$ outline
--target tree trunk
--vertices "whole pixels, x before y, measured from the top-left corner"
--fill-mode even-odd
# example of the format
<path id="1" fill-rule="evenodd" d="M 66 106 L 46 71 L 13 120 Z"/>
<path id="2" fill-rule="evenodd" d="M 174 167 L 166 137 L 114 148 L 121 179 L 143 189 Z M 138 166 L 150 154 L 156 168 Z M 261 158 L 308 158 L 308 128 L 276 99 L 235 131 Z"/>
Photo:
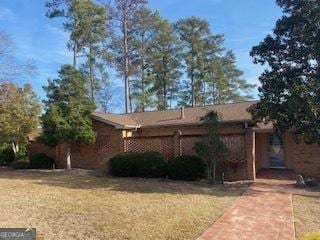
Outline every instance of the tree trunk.
<path id="1" fill-rule="evenodd" d="M 89 71 L 90 83 L 91 97 L 93 102 L 95 102 L 94 95 L 94 76 L 93 63 L 92 48 L 90 44 L 89 49 Z"/>
<path id="2" fill-rule="evenodd" d="M 195 99 L 195 95 L 194 80 L 194 71 L 192 66 L 191 73 L 191 101 L 192 107 L 195 107 L 196 104 Z"/>
<path id="3" fill-rule="evenodd" d="M 145 110 L 145 74 L 144 70 L 145 65 L 144 63 L 145 59 L 144 52 L 144 37 L 142 34 L 141 39 L 141 85 L 142 101 L 141 106 L 143 113 Z"/>
<path id="4" fill-rule="evenodd" d="M 194 49 L 194 45 L 192 42 L 191 49 L 192 58 L 191 73 L 191 97 L 192 107 L 195 107 L 196 106 L 195 95 L 195 90 L 194 83 L 195 85 L 195 81 L 194 77 L 195 79 L 194 73 L 195 69 L 194 68 L 195 62 L 194 57 L 195 59 Z"/>
<path id="5" fill-rule="evenodd" d="M 166 110 L 167 108 L 167 104 L 168 106 L 167 101 L 167 89 L 165 88 L 167 88 L 165 83 L 164 82 L 163 91 L 163 109 Z"/>
<path id="6" fill-rule="evenodd" d="M 130 85 L 128 89 L 129 103 L 129 112 L 132 113 L 133 111 L 132 98 L 131 94 L 131 90 Z"/>
<path id="7" fill-rule="evenodd" d="M 216 104 L 216 98 L 215 89 L 215 85 L 213 82 L 212 87 L 212 104 Z"/>
<path id="8" fill-rule="evenodd" d="M 76 59 L 77 49 L 77 45 L 76 41 L 74 41 L 73 52 L 73 67 L 76 68 Z"/>
<path id="9" fill-rule="evenodd" d="M 164 76 L 162 82 L 163 80 L 163 108 L 166 109 L 167 109 L 167 83 L 170 81 L 167 81 L 167 72 L 164 72 L 163 74 Z M 167 62 L 165 57 L 164 59 L 163 57 L 162 61 L 164 66 L 168 65 L 165 63 Z"/>
<path id="10" fill-rule="evenodd" d="M 213 176 L 213 182 L 215 185 L 216 181 L 216 160 L 213 160 L 213 172 L 212 170 Z"/>
<path id="11" fill-rule="evenodd" d="M 206 106 L 206 82 L 203 82 L 203 90 L 204 88 L 203 97 L 203 105 Z"/>
<path id="12" fill-rule="evenodd" d="M 72 169 L 71 162 L 71 145 L 69 142 L 67 145 L 67 169 L 70 170 Z"/>
<path id="13" fill-rule="evenodd" d="M 17 158 L 19 150 L 19 146 L 18 143 L 16 143 L 12 142 L 12 149 L 14 153 L 15 159 Z"/>
<path id="14" fill-rule="evenodd" d="M 131 103 L 129 95 L 130 95 L 129 88 L 129 68 L 128 43 L 128 36 L 127 21 L 126 14 L 124 14 L 123 23 L 123 34 L 124 52 L 124 73 L 125 91 L 125 113 L 128 113 L 129 111 L 129 101 L 131 105 Z"/>

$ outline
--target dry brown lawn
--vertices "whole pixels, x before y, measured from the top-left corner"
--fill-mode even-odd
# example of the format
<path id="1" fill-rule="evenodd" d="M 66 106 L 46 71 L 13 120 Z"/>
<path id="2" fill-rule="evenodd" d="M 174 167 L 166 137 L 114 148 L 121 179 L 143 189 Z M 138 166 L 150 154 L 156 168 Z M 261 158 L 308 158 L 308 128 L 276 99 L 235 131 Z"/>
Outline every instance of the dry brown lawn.
<path id="1" fill-rule="evenodd" d="M 304 238 L 302 237 L 309 233 L 316 232 L 320 231 L 320 195 L 318 196 L 310 196 L 294 195 L 293 198 L 293 203 L 295 223 L 296 237 L 299 240 Z"/>
<path id="2" fill-rule="evenodd" d="M 55 172 L 49 171 L 22 171 L 0 170 L 0 227 L 35 227 L 38 233 L 46 240 L 69 239 L 90 239 L 94 240 L 109 239 L 195 239 L 209 226 L 226 211 L 237 197 L 245 190 L 245 186 L 232 187 L 214 186 L 209 186 L 204 183 L 175 182 L 156 179 L 111 178 L 99 177 L 84 171 Z"/>

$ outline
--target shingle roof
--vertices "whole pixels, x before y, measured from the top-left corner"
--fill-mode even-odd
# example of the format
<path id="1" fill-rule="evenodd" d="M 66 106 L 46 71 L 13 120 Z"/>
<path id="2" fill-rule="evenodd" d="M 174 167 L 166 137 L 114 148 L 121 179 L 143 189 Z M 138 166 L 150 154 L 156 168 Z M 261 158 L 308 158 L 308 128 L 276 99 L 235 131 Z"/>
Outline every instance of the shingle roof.
<path id="1" fill-rule="evenodd" d="M 251 115 L 248 113 L 247 109 L 251 106 L 257 102 L 255 101 L 250 101 L 248 102 L 233 103 L 227 104 L 211 105 L 209 106 L 184 108 L 184 118 L 181 117 L 181 109 L 163 110 L 157 111 L 141 112 L 126 114 L 96 113 L 98 112 L 93 113 L 92 116 L 94 119 L 113 125 L 118 128 L 147 127 L 156 127 L 178 125 L 191 125 L 200 124 L 200 118 L 205 115 L 208 111 L 215 110 L 219 115 L 221 122 L 237 122 L 252 121 Z"/>

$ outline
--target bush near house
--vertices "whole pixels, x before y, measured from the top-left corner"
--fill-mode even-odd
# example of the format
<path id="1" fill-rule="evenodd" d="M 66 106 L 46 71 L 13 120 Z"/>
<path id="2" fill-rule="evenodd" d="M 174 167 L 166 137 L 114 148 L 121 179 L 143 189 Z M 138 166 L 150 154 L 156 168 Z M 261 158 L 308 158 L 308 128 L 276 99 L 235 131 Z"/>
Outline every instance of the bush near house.
<path id="1" fill-rule="evenodd" d="M 30 160 L 28 156 L 19 156 L 18 158 L 11 163 L 11 167 L 13 167 L 15 169 L 27 169 L 29 166 Z"/>
<path id="2" fill-rule="evenodd" d="M 136 163 L 135 168 L 135 175 L 138 177 L 144 177 L 148 178 L 155 177 L 166 177 L 167 173 L 167 167 L 168 165 L 164 158 L 164 157 L 161 153 L 157 152 L 148 152 L 141 154 L 141 156 Z"/>
<path id="3" fill-rule="evenodd" d="M 0 146 L 0 165 L 2 166 L 6 166 L 10 165 L 13 161 L 15 157 L 12 148 L 7 145 L 8 144 L 2 144 L 4 145 Z"/>
<path id="4" fill-rule="evenodd" d="M 129 152 L 127 153 L 121 153 L 110 159 L 111 168 L 111 172 L 114 176 L 127 177 L 144 177 L 148 178 L 157 177 L 165 177 L 167 174 L 167 163 L 164 158 L 162 154 L 155 152 L 137 153 Z"/>
<path id="5" fill-rule="evenodd" d="M 205 171 L 206 167 L 202 159 L 196 156 L 180 156 L 176 158 L 170 161 L 169 160 L 168 173 L 169 178 L 179 180 L 184 180 L 193 181 L 205 177 Z"/>
<path id="6" fill-rule="evenodd" d="M 54 162 L 53 158 L 52 158 L 48 156 L 44 153 L 38 153 L 40 154 L 36 154 L 30 157 L 30 161 L 29 168 L 32 169 L 52 169 L 53 167 Z"/>
<path id="7" fill-rule="evenodd" d="M 122 177 L 130 177 L 134 175 L 134 162 L 137 161 L 138 161 L 139 155 L 138 153 L 123 153 L 119 154 L 110 159 L 111 169 L 111 171 L 112 175 Z"/>

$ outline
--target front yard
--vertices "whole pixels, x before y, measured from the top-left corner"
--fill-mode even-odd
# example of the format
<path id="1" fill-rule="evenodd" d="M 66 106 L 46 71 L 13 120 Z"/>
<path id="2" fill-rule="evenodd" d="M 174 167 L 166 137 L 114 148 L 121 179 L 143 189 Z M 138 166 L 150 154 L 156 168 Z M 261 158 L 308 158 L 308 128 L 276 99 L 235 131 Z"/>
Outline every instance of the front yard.
<path id="1" fill-rule="evenodd" d="M 111 178 L 97 177 L 84 171 L 58 172 L 22 171 L 0 170 L 0 227 L 35 227 L 38 234 L 47 239 L 127 239 L 195 239 L 220 216 L 226 211 L 237 197 L 245 190 L 245 186 L 237 187 L 209 186 L 203 183 L 175 182 L 156 179 Z"/>
<path id="2" fill-rule="evenodd" d="M 320 190 L 317 195 L 313 196 L 294 195 L 293 198 L 294 215 L 295 221 L 296 239 L 298 240 L 303 239 L 303 236 L 307 234 L 315 232 L 319 232 L 320 234 Z"/>

